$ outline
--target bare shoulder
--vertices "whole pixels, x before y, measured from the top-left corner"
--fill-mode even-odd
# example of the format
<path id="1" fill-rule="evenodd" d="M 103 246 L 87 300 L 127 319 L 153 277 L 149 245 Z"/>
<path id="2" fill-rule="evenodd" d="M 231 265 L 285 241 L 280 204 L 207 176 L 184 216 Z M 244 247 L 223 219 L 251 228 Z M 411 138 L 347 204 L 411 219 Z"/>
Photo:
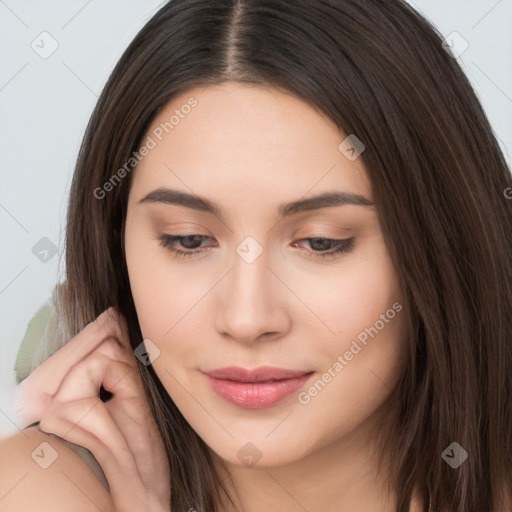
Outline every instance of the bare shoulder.
<path id="1" fill-rule="evenodd" d="M 52 438 L 36 428 L 30 428 L 0 440 L 0 511 L 18 512 L 25 511 L 56 512 L 73 510 L 77 512 L 111 512 L 113 506 L 108 492 L 87 464 L 79 455 L 60 440 Z"/>

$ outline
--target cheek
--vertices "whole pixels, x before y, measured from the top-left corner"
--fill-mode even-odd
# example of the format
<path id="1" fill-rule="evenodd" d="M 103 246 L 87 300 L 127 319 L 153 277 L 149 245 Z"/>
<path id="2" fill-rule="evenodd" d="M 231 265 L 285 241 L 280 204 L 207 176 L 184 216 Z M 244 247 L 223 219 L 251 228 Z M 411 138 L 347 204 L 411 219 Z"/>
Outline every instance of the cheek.
<path id="1" fill-rule="evenodd" d="M 332 335 L 327 334 L 319 338 L 315 349 L 322 363 L 318 369 L 317 379 L 299 393 L 299 402 L 304 406 L 303 413 L 315 417 L 315 423 L 323 425 L 323 440 L 333 440 L 364 423 L 378 411 L 395 386 L 403 371 L 407 354 L 404 337 L 405 315 L 402 293 L 397 284 L 394 270 L 387 258 L 379 258 L 372 262 L 371 269 L 359 262 L 353 273 L 348 272 L 329 295 L 332 300 L 331 307 L 325 301 L 323 310 L 321 297 L 317 296 L 316 308 L 325 312 L 324 320 L 336 334 Z"/>
<path id="2" fill-rule="evenodd" d="M 163 347 L 161 342 L 162 334 L 169 329 L 169 317 L 167 313 L 170 307 L 169 300 L 170 296 L 162 295 L 162 280 L 158 281 L 157 276 L 162 270 L 154 265 L 155 261 L 151 261 L 149 247 L 156 242 L 139 236 L 133 224 L 137 225 L 136 221 L 131 221 L 128 217 L 125 235 L 125 255 L 130 287 L 143 339 L 150 339 L 158 348 L 161 355 L 152 363 L 155 367 L 161 356 Z"/>
<path id="3" fill-rule="evenodd" d="M 308 270 L 295 270 L 293 276 L 291 271 L 283 269 L 284 280 L 292 284 L 295 292 L 312 314 L 296 315 L 295 320 L 305 328 L 311 330 L 314 326 L 330 348 L 337 344 L 338 349 L 342 349 L 352 341 L 358 334 L 375 325 L 383 331 L 389 331 L 397 312 L 391 306 L 396 302 L 401 303 L 402 296 L 395 272 L 384 244 L 379 236 L 367 241 L 366 246 L 357 253 L 347 255 L 346 259 L 332 265 L 311 266 Z"/>
<path id="4" fill-rule="evenodd" d="M 331 410 L 336 402 L 342 408 L 337 412 L 343 417 L 343 410 L 360 410 L 361 414 L 368 413 L 383 400 L 400 375 L 406 352 L 404 348 L 404 333 L 405 317 L 402 292 L 393 266 L 383 242 L 375 239 L 369 251 L 346 259 L 346 264 L 338 267 L 326 267 L 325 273 L 317 272 L 314 276 L 303 273 L 295 282 L 297 293 L 306 297 L 308 306 L 316 315 L 305 315 L 301 322 L 302 330 L 322 332 L 321 336 L 316 337 L 315 351 L 321 366 L 318 370 L 322 381 L 304 397 L 304 403 L 314 399 L 317 405 Z"/>
<path id="5" fill-rule="evenodd" d="M 391 334 L 392 326 L 398 323 L 394 320 L 397 315 L 396 308 L 402 309 L 397 305 L 393 310 L 393 304 L 398 302 L 401 306 L 401 295 L 396 286 L 394 270 L 386 264 L 376 265 L 369 269 L 361 265 L 361 269 L 343 283 L 341 291 L 336 298 L 338 310 L 331 318 L 336 332 L 340 339 L 349 340 L 357 338 L 364 343 L 366 336 L 376 335 L 375 329 L 387 337 Z"/>
<path id="6" fill-rule="evenodd" d="M 211 316 L 204 308 L 207 301 L 203 300 L 218 278 L 209 275 L 199 279 L 182 270 L 179 263 L 172 261 L 171 256 L 167 257 L 164 250 L 158 246 L 158 242 L 147 238 L 139 237 L 133 232 L 126 236 L 125 244 L 127 265 L 131 290 L 143 338 L 151 340 L 159 349 L 159 355 L 152 363 L 153 368 L 165 387 L 172 396 L 178 395 L 183 390 L 176 382 L 188 383 L 187 371 L 197 366 L 197 354 L 206 337 L 199 331 L 204 324 L 204 318 Z"/>
<path id="7" fill-rule="evenodd" d="M 162 340 L 180 321 L 200 298 L 204 291 L 204 285 L 198 279 L 192 279 L 179 270 L 179 263 L 173 262 L 171 256 L 167 257 L 164 249 L 159 246 L 159 242 L 146 235 L 139 235 L 135 224 L 130 230 L 127 226 L 125 242 L 126 260 L 131 290 L 143 336 L 150 339 Z"/>

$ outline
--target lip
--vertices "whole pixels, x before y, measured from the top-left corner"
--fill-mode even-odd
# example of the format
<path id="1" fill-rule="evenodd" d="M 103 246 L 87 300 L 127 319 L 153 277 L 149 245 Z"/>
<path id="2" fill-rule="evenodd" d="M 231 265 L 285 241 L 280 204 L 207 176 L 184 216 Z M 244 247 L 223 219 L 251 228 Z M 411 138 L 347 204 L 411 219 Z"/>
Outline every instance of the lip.
<path id="1" fill-rule="evenodd" d="M 285 399 L 289 395 L 301 388 L 314 372 L 306 371 L 290 370 L 266 366 L 250 370 L 234 366 L 203 372 L 215 393 L 228 402 L 241 408 L 259 409 L 273 406 Z"/>

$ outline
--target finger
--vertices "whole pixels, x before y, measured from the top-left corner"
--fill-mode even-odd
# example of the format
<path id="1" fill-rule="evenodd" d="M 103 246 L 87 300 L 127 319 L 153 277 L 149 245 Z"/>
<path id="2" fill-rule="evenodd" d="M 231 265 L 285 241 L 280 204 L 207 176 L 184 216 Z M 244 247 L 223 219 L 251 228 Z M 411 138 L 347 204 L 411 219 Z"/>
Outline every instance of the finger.
<path id="1" fill-rule="evenodd" d="M 56 393 L 51 397 L 44 388 L 38 387 L 27 388 L 22 400 L 23 408 L 23 420 L 27 424 L 39 419 L 54 400 L 64 402 L 79 400 L 85 398 L 98 396 L 101 386 L 123 399 L 137 397 L 140 393 L 136 380 L 138 373 L 137 367 L 133 360 L 134 356 L 128 352 L 114 338 L 108 338 L 90 355 L 70 369 L 61 383 Z M 126 376 L 130 376 L 121 386 L 117 386 Z"/>
<path id="2" fill-rule="evenodd" d="M 100 315 L 97 319 L 90 323 L 78 334 L 70 340 L 62 347 L 45 361 L 28 377 L 21 384 L 26 383 L 25 387 L 28 388 L 29 383 L 34 386 L 43 385 L 46 392 L 53 395 L 57 390 L 61 382 L 71 367 L 86 357 L 98 347 L 108 336 L 116 338 L 122 332 L 117 323 L 115 314 L 110 307 Z"/>
<path id="3" fill-rule="evenodd" d="M 87 325 L 85 329 L 67 343 L 29 375 L 18 387 L 17 392 L 19 399 L 20 415 L 28 421 L 33 420 L 37 414 L 33 409 L 36 403 L 42 404 L 47 402 L 57 392 L 60 385 L 66 375 L 73 366 L 93 352 L 105 339 L 123 336 L 125 327 L 121 327 L 118 323 L 119 315 L 110 307 L 94 321 Z"/>
<path id="4" fill-rule="evenodd" d="M 128 350 L 133 353 L 133 350 L 130 343 L 130 338 L 128 326 L 125 318 L 114 306 L 105 311 L 111 318 L 116 328 L 116 339 Z"/>
<path id="5" fill-rule="evenodd" d="M 139 478 L 134 458 L 124 438 L 101 401 L 97 399 L 90 398 L 74 402 L 54 405 L 42 419 L 39 427 L 43 432 L 52 433 L 69 442 L 87 448 L 95 457 L 102 469 L 108 482 L 111 494 L 115 495 L 129 488 L 130 482 L 137 486 Z"/>
<path id="6" fill-rule="evenodd" d="M 133 366 L 122 361 L 112 359 L 98 351 L 94 353 L 81 363 L 72 368 L 54 397 L 54 400 L 60 402 L 69 402 L 89 397 L 94 397 L 98 395 L 101 386 L 121 399 L 137 397 L 140 393 L 134 381 L 134 376 L 136 371 Z"/>

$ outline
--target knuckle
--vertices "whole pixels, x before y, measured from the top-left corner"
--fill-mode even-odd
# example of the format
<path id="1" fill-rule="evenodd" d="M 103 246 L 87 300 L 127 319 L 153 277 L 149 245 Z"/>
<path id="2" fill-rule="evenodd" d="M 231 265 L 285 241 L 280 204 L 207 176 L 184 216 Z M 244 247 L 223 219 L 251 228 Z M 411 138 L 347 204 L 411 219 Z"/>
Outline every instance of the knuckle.
<path id="1" fill-rule="evenodd" d="M 110 358 L 111 359 L 118 360 L 123 359 L 123 350 L 119 342 L 113 338 L 109 337 L 100 345 L 99 350 L 101 354 Z"/>
<path id="2" fill-rule="evenodd" d="M 94 322 L 96 325 L 100 333 L 101 333 L 105 336 L 110 336 L 115 335 L 116 331 L 116 318 L 112 308 L 108 308 L 98 316 Z"/>

